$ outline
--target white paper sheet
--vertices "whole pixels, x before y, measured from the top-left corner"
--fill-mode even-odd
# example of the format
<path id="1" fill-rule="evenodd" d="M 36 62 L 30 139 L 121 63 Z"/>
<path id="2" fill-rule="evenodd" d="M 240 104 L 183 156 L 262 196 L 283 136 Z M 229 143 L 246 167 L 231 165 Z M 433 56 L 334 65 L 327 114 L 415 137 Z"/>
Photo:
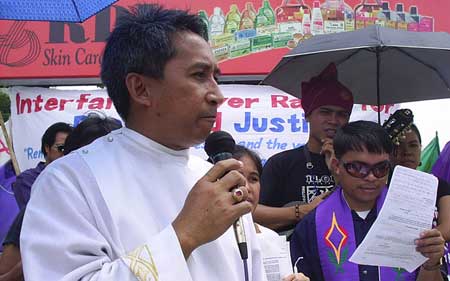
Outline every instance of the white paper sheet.
<path id="1" fill-rule="evenodd" d="M 431 229 L 436 199 L 438 180 L 433 175 L 403 167 L 397 166 L 394 171 L 386 198 L 383 206 L 376 220 L 362 242 L 357 248 L 350 258 L 350 261 L 359 264 L 379 266 L 398 267 L 403 268 L 409 272 L 413 271 L 428 259 L 415 250 L 414 240 L 418 238 L 421 232 L 425 230 Z"/>
<path id="2" fill-rule="evenodd" d="M 284 277 L 288 275 L 293 273 L 293 269 L 291 263 L 289 244 L 286 240 L 286 236 L 279 236 L 271 238 L 275 239 L 264 245 L 263 258 L 263 262 L 266 273 L 267 279 L 269 281 L 280 281 Z"/>

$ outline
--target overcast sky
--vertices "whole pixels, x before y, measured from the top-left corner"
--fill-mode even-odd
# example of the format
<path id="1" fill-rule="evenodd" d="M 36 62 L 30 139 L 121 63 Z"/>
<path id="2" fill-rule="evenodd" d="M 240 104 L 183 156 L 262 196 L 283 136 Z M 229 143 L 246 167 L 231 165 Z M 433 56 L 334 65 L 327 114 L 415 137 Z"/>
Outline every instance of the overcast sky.
<path id="1" fill-rule="evenodd" d="M 446 99 L 415 102 L 401 104 L 401 108 L 408 108 L 412 110 L 414 115 L 414 122 L 418 127 L 421 133 L 422 139 L 422 147 L 424 148 L 431 140 L 435 136 L 435 132 L 438 131 L 441 151 L 448 141 L 450 141 L 450 98 Z"/>

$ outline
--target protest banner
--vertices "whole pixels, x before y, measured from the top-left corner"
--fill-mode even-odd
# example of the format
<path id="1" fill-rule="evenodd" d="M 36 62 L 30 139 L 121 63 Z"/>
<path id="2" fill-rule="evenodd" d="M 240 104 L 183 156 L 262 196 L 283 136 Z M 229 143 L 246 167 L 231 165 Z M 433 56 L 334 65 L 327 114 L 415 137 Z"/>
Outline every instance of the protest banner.
<path id="1" fill-rule="evenodd" d="M 303 145 L 308 140 L 309 127 L 301 107 L 301 100 L 269 86 L 239 85 L 220 85 L 225 98 L 223 104 L 219 107 L 216 122 L 213 130 L 223 130 L 229 132 L 235 139 L 237 143 L 257 151 L 265 161 L 270 156 L 278 152 Z M 100 111 L 111 117 L 120 119 L 114 107 L 105 90 L 100 89 L 91 91 L 71 90 L 60 90 L 32 87 L 12 87 L 10 90 L 12 131 L 14 147 L 21 170 L 33 167 L 39 162 L 43 160 L 43 155 L 40 149 L 41 145 L 41 137 L 47 127 L 56 122 L 65 122 L 76 125 L 91 111 Z M 377 110 L 381 111 L 383 121 L 397 109 L 398 105 L 375 106 L 355 105 L 351 116 L 351 120 L 377 120 Z M 203 143 L 192 148 L 192 152 L 206 159 L 206 155 L 203 150 Z"/>

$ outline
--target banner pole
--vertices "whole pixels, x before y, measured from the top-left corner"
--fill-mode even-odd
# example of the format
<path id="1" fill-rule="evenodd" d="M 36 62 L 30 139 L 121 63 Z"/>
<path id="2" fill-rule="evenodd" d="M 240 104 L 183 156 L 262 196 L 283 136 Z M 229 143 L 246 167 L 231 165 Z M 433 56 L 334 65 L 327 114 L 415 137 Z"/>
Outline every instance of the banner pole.
<path id="1" fill-rule="evenodd" d="M 7 146 L 9 150 L 11 159 L 16 176 L 20 174 L 20 170 L 18 164 L 15 153 L 14 152 L 13 147 L 6 128 L 4 120 L 2 114 L 1 110 L 0 113 L 0 125 L 7 144 Z"/>

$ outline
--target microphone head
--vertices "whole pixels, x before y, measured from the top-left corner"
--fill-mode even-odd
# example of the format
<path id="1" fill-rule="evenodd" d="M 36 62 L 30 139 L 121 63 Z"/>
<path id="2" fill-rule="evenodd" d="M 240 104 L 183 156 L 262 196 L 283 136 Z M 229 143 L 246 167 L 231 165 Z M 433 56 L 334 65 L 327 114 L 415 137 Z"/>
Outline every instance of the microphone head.
<path id="1" fill-rule="evenodd" d="M 214 161 L 215 156 L 221 154 L 225 153 L 230 155 L 229 159 L 235 148 L 235 142 L 232 136 L 228 133 L 224 131 L 217 131 L 210 134 L 206 139 L 204 148 L 208 156 L 212 159 L 214 163 L 218 161 Z"/>

